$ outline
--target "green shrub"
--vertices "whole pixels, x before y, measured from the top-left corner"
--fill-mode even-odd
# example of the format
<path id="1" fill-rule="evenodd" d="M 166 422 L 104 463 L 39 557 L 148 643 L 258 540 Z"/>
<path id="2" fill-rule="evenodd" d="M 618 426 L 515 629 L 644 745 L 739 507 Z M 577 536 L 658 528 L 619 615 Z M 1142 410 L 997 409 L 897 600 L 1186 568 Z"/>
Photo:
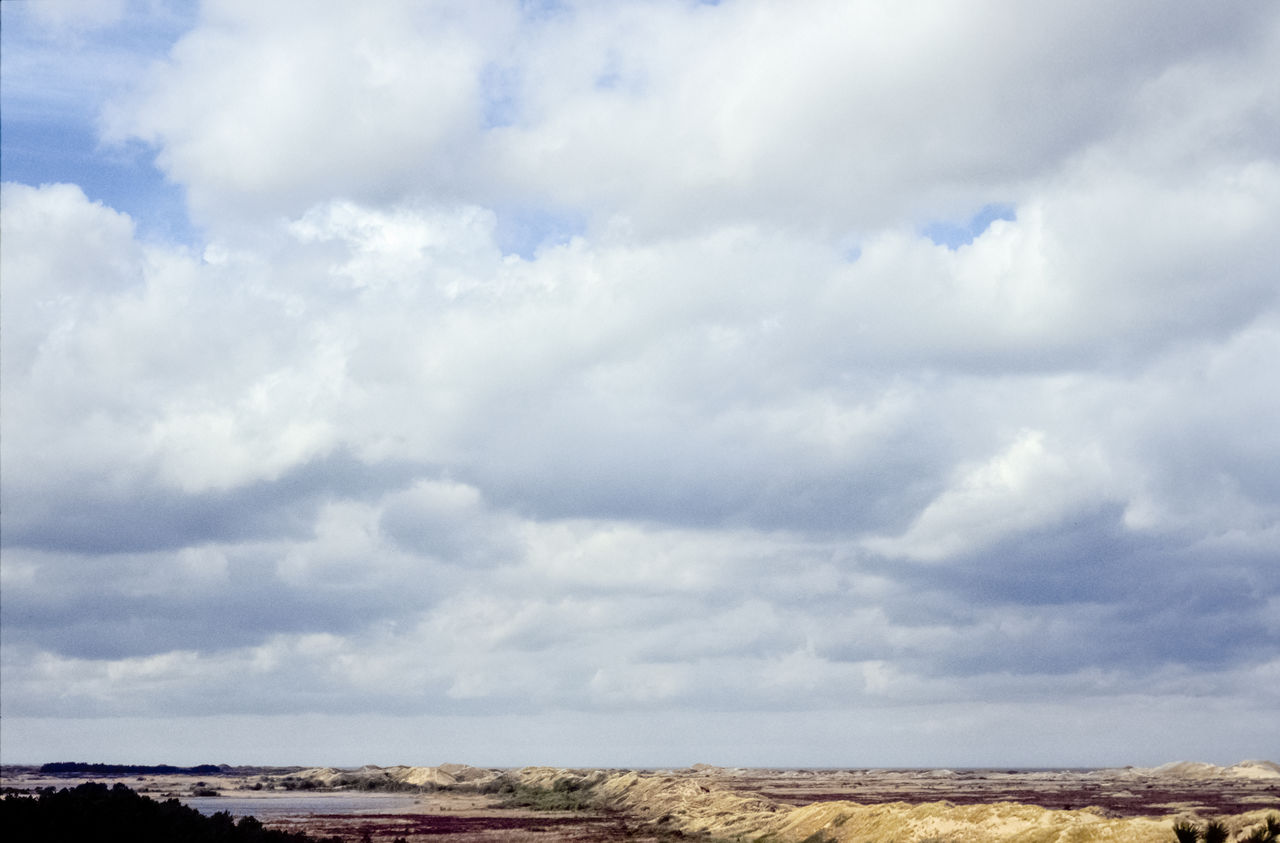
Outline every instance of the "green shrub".
<path id="1" fill-rule="evenodd" d="M 508 777 L 499 777 L 506 780 L 497 784 L 495 789 L 485 791 L 505 795 L 505 799 L 501 803 L 503 807 L 522 807 L 545 811 L 582 811 L 594 807 L 592 792 L 594 785 L 578 779 L 563 778 L 556 781 L 550 789 L 528 786 Z"/>
<path id="2" fill-rule="evenodd" d="M 475 789 L 478 793 L 485 794 L 510 794 L 515 792 L 517 784 L 516 779 L 508 774 L 504 773 L 491 780 L 478 784 Z"/>

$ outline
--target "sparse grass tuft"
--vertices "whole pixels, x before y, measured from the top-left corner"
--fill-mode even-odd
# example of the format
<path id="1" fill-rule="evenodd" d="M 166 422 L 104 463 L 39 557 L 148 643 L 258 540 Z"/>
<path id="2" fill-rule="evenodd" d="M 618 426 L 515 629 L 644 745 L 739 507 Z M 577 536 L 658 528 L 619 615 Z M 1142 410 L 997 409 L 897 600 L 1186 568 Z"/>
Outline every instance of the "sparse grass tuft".
<path id="1" fill-rule="evenodd" d="M 1174 824 L 1173 830 L 1177 843 L 1196 843 L 1199 837 L 1199 831 L 1192 823 L 1182 820 Z"/>
<path id="2" fill-rule="evenodd" d="M 1203 843 L 1226 843 L 1229 836 L 1229 831 L 1225 824 L 1219 820 L 1210 820 L 1201 832 L 1200 837 Z"/>
<path id="3" fill-rule="evenodd" d="M 1201 830 L 1187 820 L 1180 820 L 1172 826 L 1176 843 L 1227 843 L 1231 833 L 1228 828 L 1221 820 L 1209 820 Z M 1268 815 L 1263 824 L 1235 838 L 1235 843 L 1280 843 L 1280 815 Z"/>
<path id="4" fill-rule="evenodd" d="M 833 843 L 832 838 L 823 831 L 819 830 L 805 838 L 801 843 Z"/>
<path id="5" fill-rule="evenodd" d="M 1240 839 L 1241 843 L 1277 843 L 1280 839 L 1280 815 L 1268 815 L 1262 825 L 1252 830 L 1248 835 Z"/>

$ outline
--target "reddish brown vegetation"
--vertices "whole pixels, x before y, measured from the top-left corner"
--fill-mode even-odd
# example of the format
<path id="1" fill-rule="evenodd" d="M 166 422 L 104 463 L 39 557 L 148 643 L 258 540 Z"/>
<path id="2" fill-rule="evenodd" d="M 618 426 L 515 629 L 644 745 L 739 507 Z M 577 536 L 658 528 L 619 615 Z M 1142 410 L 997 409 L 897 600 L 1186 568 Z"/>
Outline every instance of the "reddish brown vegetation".
<path id="1" fill-rule="evenodd" d="M 1251 783 L 1242 783 L 1236 787 L 1226 786 L 1207 787 L 1203 782 L 1171 786 L 1166 784 L 1141 786 L 1135 789 L 1118 791 L 1099 787 L 1040 787 L 1035 789 L 997 784 L 985 788 L 969 780 L 950 787 L 933 785 L 914 792 L 897 787 L 858 786 L 836 791 L 764 790 L 752 792 L 779 802 L 796 806 L 825 801 L 854 801 L 865 804 L 949 802 L 960 806 L 1008 801 L 1058 810 L 1098 807 L 1111 817 L 1157 816 L 1168 813 L 1171 805 L 1206 815 L 1241 813 L 1266 806 L 1258 797 L 1270 793 L 1275 796 L 1272 804 L 1280 805 L 1280 786 L 1261 787 Z"/>
<path id="2" fill-rule="evenodd" d="M 605 843 L 609 841 L 632 841 L 636 843 L 656 839 L 650 834 L 639 833 L 617 817 L 595 814 L 582 814 L 570 816 L 470 816 L 415 814 L 318 815 L 272 823 L 275 827 L 322 836 L 339 835 L 355 843 L 367 840 L 373 843 L 387 843 L 401 836 L 411 843 L 442 843 L 442 837 L 448 836 L 450 843 L 496 843 L 501 840 L 519 843 L 549 843 L 553 841 L 571 841 L 575 843 Z"/>

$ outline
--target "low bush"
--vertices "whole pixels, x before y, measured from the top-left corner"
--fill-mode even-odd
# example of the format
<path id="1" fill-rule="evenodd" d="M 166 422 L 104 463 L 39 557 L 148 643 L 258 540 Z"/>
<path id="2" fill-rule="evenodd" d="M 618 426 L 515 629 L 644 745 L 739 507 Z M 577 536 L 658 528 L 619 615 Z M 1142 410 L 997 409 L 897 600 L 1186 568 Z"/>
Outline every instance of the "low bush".
<path id="1" fill-rule="evenodd" d="M 374 776 L 353 773 L 340 776 L 330 784 L 335 788 L 375 792 L 423 792 L 424 788 L 419 785 L 397 780 L 388 775 Z"/>
<path id="2" fill-rule="evenodd" d="M 593 794 L 594 784 L 578 779 L 562 778 L 557 780 L 550 789 L 528 786 L 511 777 L 501 776 L 485 791 L 505 796 L 501 804 L 505 807 L 522 807 L 545 811 L 582 811 L 594 807 Z"/>

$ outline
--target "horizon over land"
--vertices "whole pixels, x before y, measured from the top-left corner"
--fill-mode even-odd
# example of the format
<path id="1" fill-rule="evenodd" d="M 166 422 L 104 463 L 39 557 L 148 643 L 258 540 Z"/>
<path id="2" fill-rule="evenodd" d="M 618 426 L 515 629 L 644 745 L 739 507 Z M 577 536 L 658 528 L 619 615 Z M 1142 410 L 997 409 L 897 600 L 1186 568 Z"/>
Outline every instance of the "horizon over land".
<path id="1" fill-rule="evenodd" d="M 20 758 L 40 755 L 37 763 L 88 758 L 106 763 L 136 763 L 140 752 L 168 763 L 189 766 L 217 757 L 240 759 L 239 763 L 269 766 L 385 766 L 406 763 L 406 746 L 418 747 L 432 759 L 451 759 L 480 766 L 516 768 L 532 763 L 562 767 L 658 769 L 713 762 L 719 766 L 778 769 L 901 768 L 936 769 L 945 768 L 1102 769 L 1196 761 L 1226 766 L 1246 760 L 1280 757 L 1280 751 L 1268 751 L 1247 723 L 1235 753 L 1222 749 L 1220 735 L 1213 736 L 1214 751 L 1175 755 L 1153 739 L 1146 750 L 1126 755 L 1077 750 L 1055 754 L 1041 747 L 1020 756 L 991 748 L 941 757 L 918 725 L 928 719 L 903 712 L 895 733 L 909 738 L 900 748 L 884 735 L 857 747 L 858 724 L 840 725 L 829 712 L 820 735 L 839 739 L 820 751 L 797 749 L 797 745 L 815 740 L 801 730 L 815 721 L 804 712 L 788 715 L 769 733 L 747 734 L 763 717 L 750 712 L 714 718 L 714 733 L 705 716 L 689 712 L 683 719 L 655 715 L 639 720 L 609 713 L 575 714 L 555 723 L 545 716 L 501 717 L 493 715 L 455 718 L 180 718 L 166 721 L 144 718 L 109 721 L 54 718 L 37 721 L 41 728 L 23 735 L 0 720 L 0 764 L 26 764 Z M 1034 747 L 1043 723 L 1033 717 L 1026 725 L 1025 743 Z"/>
<path id="2" fill-rule="evenodd" d="M 644 771 L 738 769 L 827 772 L 847 770 L 894 771 L 936 771 L 940 770 L 1034 772 L 1120 770 L 1135 768 L 1153 770 L 1193 767 L 1209 767 L 1223 769 L 1256 766 L 1280 768 L 1280 763 L 1261 758 L 1240 760 L 1232 764 L 1217 764 L 1198 760 L 1178 759 L 1147 767 L 1137 765 L 1047 766 L 997 765 L 985 766 L 945 765 L 920 766 L 847 764 L 822 766 L 777 765 L 771 766 L 752 766 L 729 764 L 716 764 L 700 761 L 669 765 L 586 765 L 529 763 L 497 765 L 472 764 L 461 761 L 445 761 L 432 765 L 413 764 L 408 762 L 347 764 L 316 763 L 308 764 L 241 764 L 209 761 L 193 764 L 170 764 L 166 762 L 73 761 L 67 760 L 24 763 L 5 761 L 0 767 L 39 768 L 41 772 L 75 778 L 91 774 L 122 776 L 137 773 L 196 775 L 221 771 L 236 772 L 259 769 L 323 769 L 356 770 L 364 768 L 420 767 L 427 768 L 466 767 L 480 769 L 513 770 L 535 767 L 550 767 L 569 770 L 627 770 Z"/>

